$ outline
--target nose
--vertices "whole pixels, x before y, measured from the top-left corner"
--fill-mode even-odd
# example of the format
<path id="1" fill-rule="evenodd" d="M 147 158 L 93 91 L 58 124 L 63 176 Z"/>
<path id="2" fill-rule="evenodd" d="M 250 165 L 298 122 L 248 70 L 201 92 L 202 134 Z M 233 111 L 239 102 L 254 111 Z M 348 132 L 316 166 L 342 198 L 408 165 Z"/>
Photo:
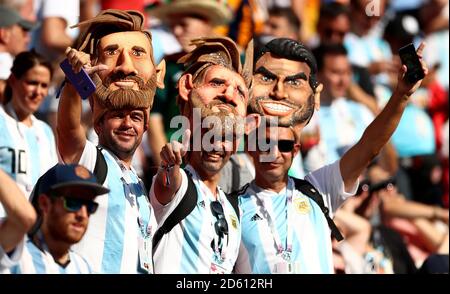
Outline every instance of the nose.
<path id="1" fill-rule="evenodd" d="M 81 208 L 76 212 L 76 215 L 78 219 L 88 218 L 89 216 L 88 212 L 87 207 L 84 203 Z"/>
<path id="2" fill-rule="evenodd" d="M 225 95 L 223 95 L 227 103 L 229 103 L 235 106 L 237 106 L 237 100 L 236 102 L 237 96 L 238 95 L 239 95 L 238 91 L 235 86 L 231 85 L 228 85 L 225 89 L 224 93 L 223 94 Z"/>
<path id="3" fill-rule="evenodd" d="M 284 88 L 284 85 L 282 80 L 280 78 L 274 86 L 270 94 L 271 94 L 271 98 L 272 97 L 279 100 L 285 99 L 287 98 L 287 94 Z"/>
<path id="4" fill-rule="evenodd" d="M 133 61 L 130 55 L 127 51 L 123 50 L 122 50 L 117 61 L 117 64 L 115 69 L 114 72 L 121 72 L 125 74 L 126 75 L 137 75 L 138 73 L 137 69 L 134 66 Z"/>
<path id="5" fill-rule="evenodd" d="M 132 120 L 130 115 L 126 115 L 125 117 L 124 115 L 122 122 L 122 126 L 128 127 L 132 127 Z"/>

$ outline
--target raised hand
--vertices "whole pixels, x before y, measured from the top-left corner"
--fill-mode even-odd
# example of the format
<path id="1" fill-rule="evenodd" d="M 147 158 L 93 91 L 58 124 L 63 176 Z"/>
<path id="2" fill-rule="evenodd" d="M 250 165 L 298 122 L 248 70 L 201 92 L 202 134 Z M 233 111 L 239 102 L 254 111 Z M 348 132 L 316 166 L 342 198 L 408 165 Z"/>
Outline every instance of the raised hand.
<path id="1" fill-rule="evenodd" d="M 419 87 L 424 79 L 420 80 L 413 84 L 409 83 L 405 76 L 406 76 L 407 69 L 406 65 L 403 64 L 399 72 L 397 80 L 398 80 L 396 91 L 397 92 L 402 95 L 406 95 L 408 97 L 414 93 Z M 420 61 L 422 65 L 422 69 L 424 73 L 425 77 L 428 73 L 428 68 L 426 64 L 423 59 L 423 50 L 425 47 L 425 43 L 422 42 L 416 51 Z"/>
<path id="2" fill-rule="evenodd" d="M 182 159 L 188 150 L 190 141 L 191 131 L 188 129 L 186 129 L 183 135 L 182 143 L 175 141 L 166 144 L 162 149 L 160 153 L 162 165 L 164 167 L 172 166 L 176 165 L 180 166 L 182 163 Z"/>
<path id="3" fill-rule="evenodd" d="M 67 58 L 72 66 L 73 70 L 77 73 L 81 71 L 81 67 L 82 68 L 90 75 L 103 70 L 107 70 L 108 68 L 105 64 L 100 64 L 93 66 L 92 67 L 90 55 L 84 52 L 76 50 L 76 49 L 69 47 L 65 50 L 65 54 Z"/>

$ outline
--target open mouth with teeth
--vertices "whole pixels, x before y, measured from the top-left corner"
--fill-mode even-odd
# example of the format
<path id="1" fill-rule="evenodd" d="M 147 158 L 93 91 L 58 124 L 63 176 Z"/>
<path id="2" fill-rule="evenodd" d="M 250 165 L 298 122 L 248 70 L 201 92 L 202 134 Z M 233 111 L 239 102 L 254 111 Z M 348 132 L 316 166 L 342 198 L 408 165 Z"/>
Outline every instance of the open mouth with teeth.
<path id="1" fill-rule="evenodd" d="M 261 106 L 263 110 L 266 115 L 279 116 L 286 116 L 291 114 L 295 109 L 292 107 L 283 103 L 267 102 L 261 102 Z"/>

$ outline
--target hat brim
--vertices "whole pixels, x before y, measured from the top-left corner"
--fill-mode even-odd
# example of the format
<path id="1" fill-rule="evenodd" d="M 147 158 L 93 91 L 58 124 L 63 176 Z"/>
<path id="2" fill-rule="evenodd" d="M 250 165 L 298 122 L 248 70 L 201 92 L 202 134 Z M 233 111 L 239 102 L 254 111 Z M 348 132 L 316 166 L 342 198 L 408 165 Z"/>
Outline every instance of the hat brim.
<path id="1" fill-rule="evenodd" d="M 17 24 L 25 30 L 28 31 L 32 30 L 36 25 L 35 23 L 22 19 L 22 20 L 17 23 Z"/>
<path id="2" fill-rule="evenodd" d="M 73 182 L 57 184 L 51 187 L 51 190 L 58 190 L 64 188 L 72 187 L 83 188 L 87 190 L 92 191 L 94 192 L 92 198 L 95 198 L 96 196 L 108 193 L 110 190 L 107 188 L 97 183 L 92 183 L 80 181 L 73 181 Z"/>
<path id="3" fill-rule="evenodd" d="M 148 9 L 148 13 L 152 16 L 156 17 L 163 21 L 168 20 L 170 15 L 179 14 L 197 14 L 209 19 L 212 25 L 215 26 L 228 24 L 232 20 L 232 15 L 231 11 L 224 8 L 218 8 L 217 3 L 211 2 L 194 3 L 188 2 L 177 2 L 169 4 L 161 5 L 154 8 Z"/>

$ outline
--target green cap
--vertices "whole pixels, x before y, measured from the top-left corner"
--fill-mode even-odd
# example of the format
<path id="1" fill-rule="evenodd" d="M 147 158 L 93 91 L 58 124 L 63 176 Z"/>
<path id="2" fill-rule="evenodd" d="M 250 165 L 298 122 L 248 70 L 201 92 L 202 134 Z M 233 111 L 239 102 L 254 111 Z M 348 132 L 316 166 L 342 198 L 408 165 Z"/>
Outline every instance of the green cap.
<path id="1" fill-rule="evenodd" d="M 33 23 L 22 18 L 15 10 L 4 5 L 0 5 L 0 28 L 9 27 L 16 24 L 28 31 L 32 29 L 34 27 L 34 23 Z"/>

